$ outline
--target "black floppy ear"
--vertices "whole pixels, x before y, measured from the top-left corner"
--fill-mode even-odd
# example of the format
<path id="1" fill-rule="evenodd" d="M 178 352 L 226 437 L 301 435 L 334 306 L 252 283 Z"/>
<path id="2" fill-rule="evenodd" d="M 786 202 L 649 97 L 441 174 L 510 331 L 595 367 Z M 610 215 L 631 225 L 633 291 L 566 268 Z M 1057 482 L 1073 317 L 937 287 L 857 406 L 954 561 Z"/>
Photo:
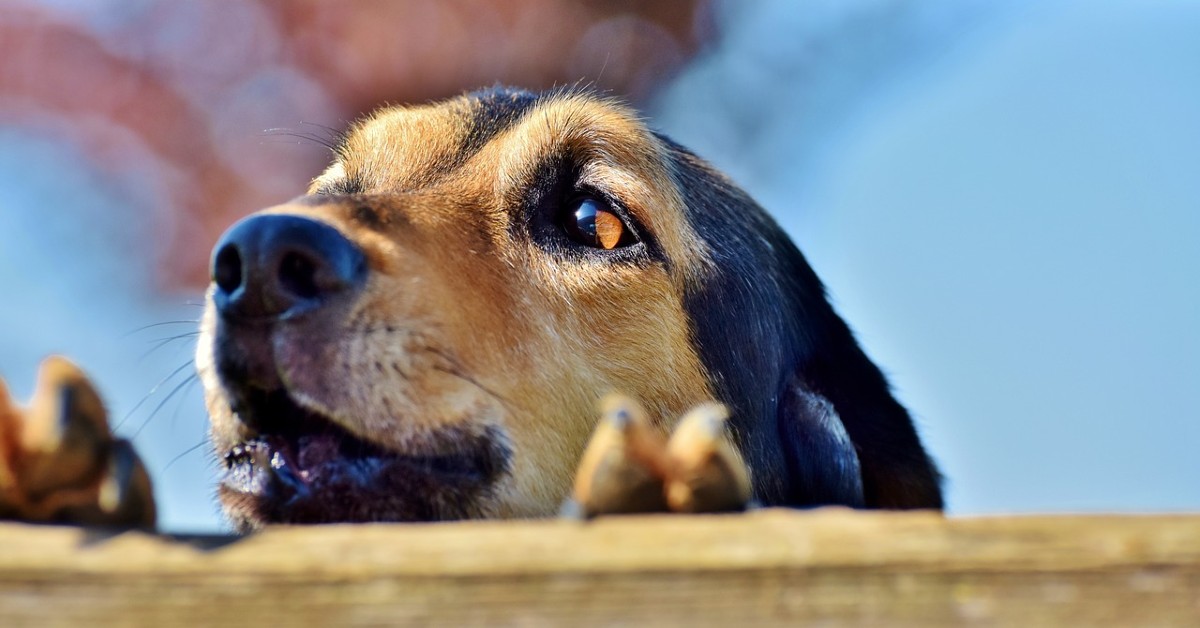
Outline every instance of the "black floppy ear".
<path id="1" fill-rule="evenodd" d="M 781 388 L 794 378 L 799 365 L 806 363 L 827 337 L 833 314 L 826 302 L 823 287 L 789 238 L 755 201 L 722 174 L 670 139 L 659 136 L 667 150 L 674 178 L 685 203 L 688 220 L 706 245 L 709 262 L 701 271 L 702 277 L 686 290 L 683 304 L 692 323 L 693 341 L 719 400 L 731 409 L 731 434 L 752 471 L 755 498 L 766 505 L 795 505 L 802 489 L 794 485 L 791 450 L 784 444 L 787 418 L 794 410 L 781 413 Z"/>
<path id="2" fill-rule="evenodd" d="M 853 443 L 832 403 L 824 397 L 810 390 L 800 380 L 793 380 L 784 386 L 779 402 L 781 436 L 791 475 L 792 504 L 798 506 L 841 505 L 859 508 L 865 506 L 860 462 Z"/>
<path id="3" fill-rule="evenodd" d="M 660 134 L 677 187 L 685 203 L 687 218 L 705 244 L 708 262 L 696 272 L 700 276 L 685 289 L 683 305 L 692 323 L 692 338 L 718 399 L 731 408 L 731 434 L 752 472 L 755 498 L 766 505 L 804 506 L 831 503 L 880 508 L 942 508 L 940 476 L 921 444 L 910 416 L 892 394 L 885 377 L 860 348 L 851 332 L 827 300 L 824 287 L 795 244 L 752 198 L 705 162 Z"/>

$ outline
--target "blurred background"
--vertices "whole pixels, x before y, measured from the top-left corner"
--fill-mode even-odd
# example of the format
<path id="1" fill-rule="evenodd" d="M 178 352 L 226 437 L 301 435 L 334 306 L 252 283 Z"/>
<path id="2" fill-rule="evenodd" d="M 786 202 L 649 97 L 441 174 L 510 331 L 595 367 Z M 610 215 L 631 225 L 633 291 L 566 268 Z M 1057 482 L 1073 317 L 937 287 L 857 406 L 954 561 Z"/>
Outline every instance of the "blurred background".
<path id="1" fill-rule="evenodd" d="M 101 384 L 119 432 L 134 439 L 156 482 L 162 528 L 205 532 L 222 526 L 212 497 L 215 467 L 205 447 L 205 412 L 189 368 L 209 249 L 224 228 L 239 216 L 300 194 L 330 157 L 322 143 L 381 102 L 422 102 L 499 82 L 536 88 L 583 83 L 610 90 L 644 110 L 653 124 L 726 170 L 761 202 L 799 243 L 871 355 L 888 372 L 945 474 L 951 513 L 1199 510 L 1200 506 L 1200 75 L 1200 4 L 1190 0 L 861 0 L 629 1 L 505 0 L 318 1 L 6 0 L 0 4 L 0 298 L 0 374 L 19 398 L 29 395 L 40 357 L 57 351 L 77 359 Z"/>

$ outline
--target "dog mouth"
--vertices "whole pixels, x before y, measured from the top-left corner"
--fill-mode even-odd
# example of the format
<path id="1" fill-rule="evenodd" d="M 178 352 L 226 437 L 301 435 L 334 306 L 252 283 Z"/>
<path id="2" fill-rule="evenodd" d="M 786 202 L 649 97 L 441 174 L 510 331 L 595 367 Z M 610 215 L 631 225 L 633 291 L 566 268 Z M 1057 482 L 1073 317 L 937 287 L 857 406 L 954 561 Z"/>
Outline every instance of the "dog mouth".
<path id="1" fill-rule="evenodd" d="M 487 427 L 473 430 L 446 428 L 423 440 L 420 453 L 396 452 L 354 435 L 328 417 L 300 406 L 285 389 L 268 392 L 254 390 L 243 395 L 235 411 L 256 427 L 256 434 L 228 449 L 223 456 L 224 470 L 219 489 L 222 499 L 235 507 L 234 523 L 240 527 L 253 527 L 260 523 L 318 523 L 382 521 L 430 521 L 478 516 L 477 505 L 506 470 L 510 453 L 499 430 Z"/>

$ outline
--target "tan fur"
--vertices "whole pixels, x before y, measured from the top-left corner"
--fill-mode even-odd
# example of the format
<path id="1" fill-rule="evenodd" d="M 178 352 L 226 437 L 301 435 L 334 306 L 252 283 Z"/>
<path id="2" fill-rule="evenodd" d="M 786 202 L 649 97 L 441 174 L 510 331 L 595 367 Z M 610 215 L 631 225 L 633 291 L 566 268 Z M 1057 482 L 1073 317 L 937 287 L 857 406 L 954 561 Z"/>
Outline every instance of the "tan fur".
<path id="1" fill-rule="evenodd" d="M 573 473 L 595 421 L 598 396 L 615 389 L 647 403 L 650 416 L 660 425 L 713 394 L 692 344 L 680 294 L 705 257 L 705 248 L 684 217 L 682 202 L 660 158 L 662 147 L 627 110 L 595 99 L 569 96 L 550 101 L 458 164 L 454 152 L 467 130 L 468 102 L 385 110 L 354 126 L 337 161 L 313 183 L 310 193 L 351 177 L 366 193 L 351 200 L 284 205 L 268 211 L 308 216 L 333 226 L 364 250 L 371 270 L 365 294 L 337 329 L 328 329 L 319 337 L 285 337 L 278 341 L 282 374 L 297 401 L 332 418 L 354 434 L 400 452 L 423 452 L 428 435 L 439 428 L 498 426 L 506 432 L 514 452 L 512 473 L 493 504 L 480 504 L 483 515 L 529 516 L 550 514 L 569 491 Z M 510 222 L 542 159 L 564 149 L 583 160 L 582 181 L 616 196 L 658 240 L 671 262 L 671 273 L 658 266 L 606 266 L 566 263 L 511 235 Z M 244 438 L 218 388 L 210 354 L 215 318 L 210 307 L 204 318 L 198 359 L 218 449 Z M 359 219 L 365 206 L 374 220 Z"/>

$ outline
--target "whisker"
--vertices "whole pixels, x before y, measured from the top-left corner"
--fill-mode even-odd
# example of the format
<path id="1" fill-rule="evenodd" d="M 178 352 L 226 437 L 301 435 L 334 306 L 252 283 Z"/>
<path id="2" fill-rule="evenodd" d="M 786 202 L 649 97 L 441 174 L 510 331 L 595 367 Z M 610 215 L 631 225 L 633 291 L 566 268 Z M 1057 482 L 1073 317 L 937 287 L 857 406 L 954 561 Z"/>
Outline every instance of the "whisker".
<path id="1" fill-rule="evenodd" d="M 199 381 L 199 376 L 193 376 L 187 381 L 186 386 L 173 411 L 169 423 L 173 430 L 177 424 L 179 414 L 189 393 Z"/>
<path id="2" fill-rule="evenodd" d="M 200 336 L 200 330 L 195 330 L 176 335 L 153 339 L 146 341 L 155 343 L 162 342 L 167 342 L 180 339 Z"/>
<path id="3" fill-rule="evenodd" d="M 159 388 L 177 375 L 185 369 L 193 365 L 193 360 L 189 359 L 179 367 L 174 370 L 155 385 L 114 427 L 113 430 L 115 432 L 147 401 L 157 392 Z"/>
<path id="4" fill-rule="evenodd" d="M 193 374 L 175 386 L 160 402 L 134 432 L 129 439 L 133 441 L 165 405 L 168 402 L 186 386 L 194 380 L 198 379 L 197 375 Z"/>
<path id="5" fill-rule="evenodd" d="M 315 143 L 327 148 L 324 142 L 316 138 L 298 134 L 275 134 L 263 140 L 263 144 L 281 145 L 301 145 L 307 143 Z M 303 140 L 303 142 L 292 141 L 280 136 L 285 136 Z"/>
<path id="6" fill-rule="evenodd" d="M 431 368 L 438 371 L 443 372 L 463 380 L 473 385 L 491 396 L 497 400 L 503 405 L 508 406 L 508 400 L 489 387 L 485 386 L 477 380 L 465 374 L 462 369 L 460 364 L 450 355 L 432 346 L 423 346 L 423 350 L 441 358 L 449 365 L 445 366 L 435 363 L 431 364 Z"/>
<path id="7" fill-rule="evenodd" d="M 290 137 L 311 142 L 324 147 L 332 151 L 336 150 L 337 146 L 332 140 L 313 134 L 299 132 L 295 130 L 287 128 L 271 128 L 263 131 L 261 135 L 269 137 Z"/>
<path id="8" fill-rule="evenodd" d="M 192 320 L 176 320 L 164 321 L 139 327 L 120 336 L 121 339 L 123 339 L 145 330 L 162 326 L 181 324 L 193 324 L 197 325 L 201 322 L 198 320 Z"/>
<path id="9" fill-rule="evenodd" d="M 315 127 L 325 131 L 329 134 L 330 138 L 339 138 L 345 135 L 345 133 L 337 128 L 322 124 L 308 121 L 301 121 L 300 125 Z"/>
<path id="10" fill-rule="evenodd" d="M 165 465 L 158 472 L 160 476 L 163 475 L 177 462 L 188 455 L 198 450 L 209 443 L 209 440 L 206 438 L 195 445 L 188 448 L 186 450 L 174 457 Z"/>
<path id="11" fill-rule="evenodd" d="M 173 342 L 179 340 L 198 337 L 200 332 L 197 331 L 170 337 L 158 339 L 154 341 L 150 341 L 156 343 L 152 347 L 137 358 L 139 363 L 145 359 L 156 351 Z"/>
<path id="12" fill-rule="evenodd" d="M 334 145 L 333 150 L 337 150 L 347 139 L 348 133 L 346 129 L 349 125 L 343 120 L 343 128 L 340 129 L 317 123 L 302 121 L 299 123 L 303 126 L 315 127 L 325 132 L 327 140 Z"/>

